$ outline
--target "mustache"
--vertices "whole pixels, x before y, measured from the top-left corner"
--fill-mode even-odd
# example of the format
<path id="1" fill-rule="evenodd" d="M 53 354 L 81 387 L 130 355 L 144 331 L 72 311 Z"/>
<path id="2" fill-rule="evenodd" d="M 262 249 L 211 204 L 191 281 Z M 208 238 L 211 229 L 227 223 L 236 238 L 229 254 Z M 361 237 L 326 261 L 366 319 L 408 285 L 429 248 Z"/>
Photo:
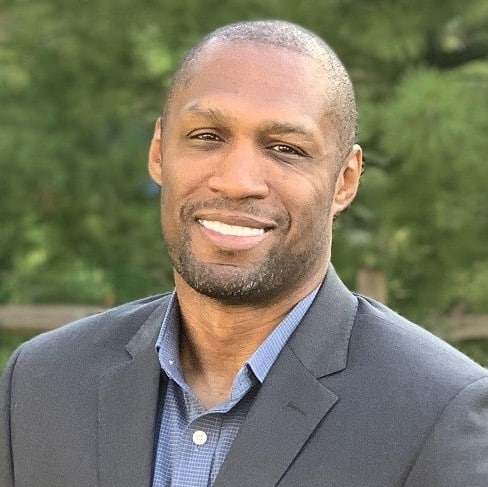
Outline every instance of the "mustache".
<path id="1" fill-rule="evenodd" d="M 204 210 L 222 210 L 245 214 L 259 218 L 270 220 L 276 223 L 278 227 L 287 229 L 290 225 L 290 218 L 287 212 L 280 212 L 271 210 L 268 208 L 258 205 L 255 201 L 247 200 L 238 201 L 226 198 L 216 198 L 212 199 L 185 205 L 180 210 L 182 221 L 190 221 L 194 219 L 195 213 Z"/>

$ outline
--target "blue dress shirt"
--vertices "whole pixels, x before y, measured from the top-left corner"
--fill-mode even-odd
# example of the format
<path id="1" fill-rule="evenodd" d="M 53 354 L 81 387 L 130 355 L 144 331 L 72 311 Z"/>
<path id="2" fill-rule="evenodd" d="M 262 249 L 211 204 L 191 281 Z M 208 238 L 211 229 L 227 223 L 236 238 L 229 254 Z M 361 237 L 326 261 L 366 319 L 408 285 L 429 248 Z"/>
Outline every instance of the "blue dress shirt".
<path id="1" fill-rule="evenodd" d="M 163 392 L 164 396 L 152 487 L 210 487 L 214 481 L 229 449 L 239 429 L 252 405 L 259 388 L 283 347 L 306 313 L 317 293 L 317 288 L 296 305 L 260 346 L 237 374 L 233 382 L 230 399 L 209 409 L 203 406 L 184 380 L 179 358 L 179 342 L 180 314 L 176 293 L 173 294 L 162 324 L 156 347 L 162 370 L 168 377 L 167 387 Z"/>

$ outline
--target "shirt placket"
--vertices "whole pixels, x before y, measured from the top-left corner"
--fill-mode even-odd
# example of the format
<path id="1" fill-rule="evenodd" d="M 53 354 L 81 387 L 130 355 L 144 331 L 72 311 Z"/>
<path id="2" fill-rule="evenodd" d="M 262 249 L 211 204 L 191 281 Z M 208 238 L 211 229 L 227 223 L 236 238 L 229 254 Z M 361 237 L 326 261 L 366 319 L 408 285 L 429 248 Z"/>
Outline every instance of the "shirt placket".
<path id="1" fill-rule="evenodd" d="M 222 420 L 221 415 L 209 413 L 202 413 L 194 416 L 189 422 L 185 430 L 180 446 L 180 452 L 177 460 L 178 464 L 176 470 L 177 476 L 173 478 L 172 487 L 177 487 L 210 486 L 211 471 L 218 443 Z"/>

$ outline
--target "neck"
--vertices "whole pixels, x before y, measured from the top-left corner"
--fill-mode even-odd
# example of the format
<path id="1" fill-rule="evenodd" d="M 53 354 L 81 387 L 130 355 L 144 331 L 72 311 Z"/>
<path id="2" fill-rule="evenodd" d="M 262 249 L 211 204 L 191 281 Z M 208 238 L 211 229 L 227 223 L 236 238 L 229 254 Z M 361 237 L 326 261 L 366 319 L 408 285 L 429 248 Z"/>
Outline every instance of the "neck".
<path id="1" fill-rule="evenodd" d="M 205 296 L 192 289 L 177 273 L 175 281 L 179 304 L 183 321 L 180 344 L 180 358 L 185 380 L 205 405 L 214 404 L 208 397 L 212 390 L 216 390 L 217 397 L 213 399 L 217 402 L 228 397 L 236 374 L 262 343 L 297 303 L 315 289 L 323 278 L 323 274 L 310 281 L 304 286 L 271 303 L 264 305 L 230 305 Z"/>

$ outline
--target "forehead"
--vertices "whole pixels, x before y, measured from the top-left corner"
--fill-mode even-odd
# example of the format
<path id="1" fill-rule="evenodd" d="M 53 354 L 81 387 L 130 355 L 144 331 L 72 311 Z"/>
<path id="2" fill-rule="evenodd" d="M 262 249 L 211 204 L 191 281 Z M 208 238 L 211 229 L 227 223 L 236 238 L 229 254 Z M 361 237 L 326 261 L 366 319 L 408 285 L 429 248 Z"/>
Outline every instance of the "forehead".
<path id="1" fill-rule="evenodd" d="M 188 66 L 184 82 L 177 87 L 171 105 L 171 112 L 184 110 L 185 107 L 204 103 L 208 99 L 215 101 L 234 98 L 242 104 L 247 102 L 257 110 L 274 112 L 295 110 L 318 120 L 323 114 L 333 95 L 328 87 L 326 70 L 319 62 L 310 56 L 276 46 L 252 43 L 225 43 L 218 41 L 209 43 Z"/>

